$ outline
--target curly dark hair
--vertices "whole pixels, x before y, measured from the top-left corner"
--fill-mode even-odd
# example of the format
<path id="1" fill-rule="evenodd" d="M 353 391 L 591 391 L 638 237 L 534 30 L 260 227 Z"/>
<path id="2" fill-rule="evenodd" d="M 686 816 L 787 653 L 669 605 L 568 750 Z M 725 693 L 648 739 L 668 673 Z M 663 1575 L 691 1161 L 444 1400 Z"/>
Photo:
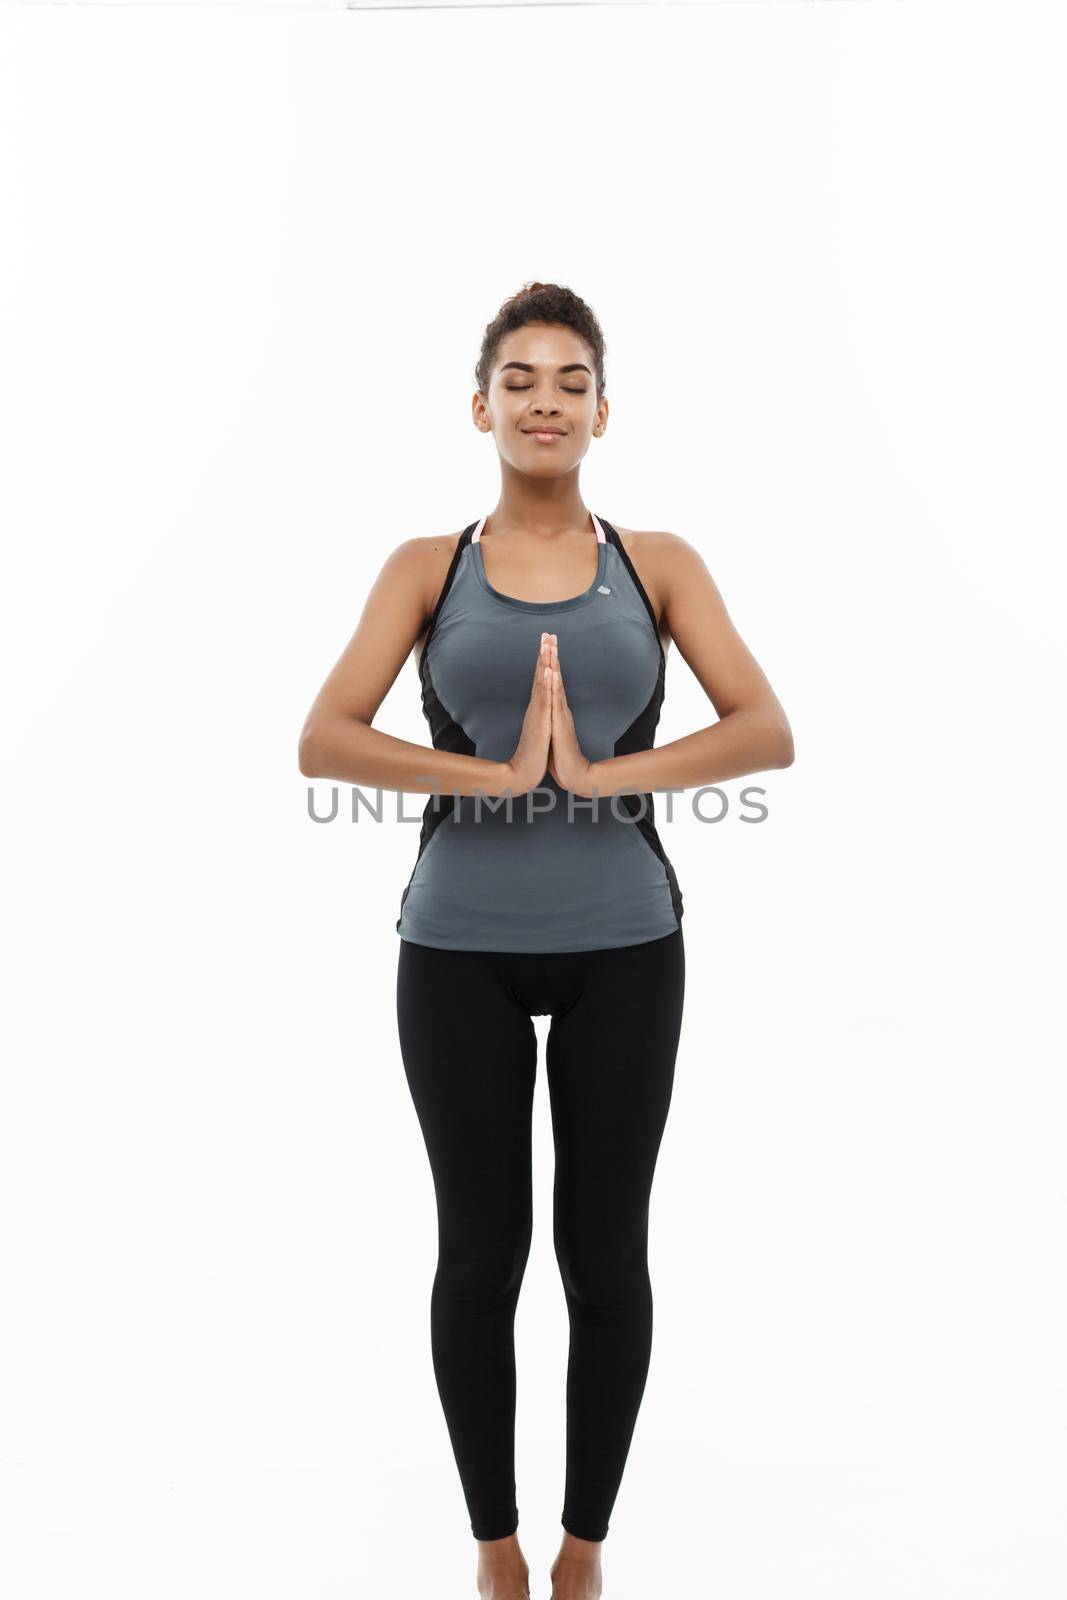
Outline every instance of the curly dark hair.
<path id="1" fill-rule="evenodd" d="M 594 359 L 597 401 L 603 397 L 605 386 L 604 366 L 605 342 L 598 320 L 587 303 L 565 285 L 528 282 L 513 296 L 504 302 L 494 319 L 486 327 L 474 377 L 480 393 L 487 394 L 490 374 L 501 342 L 506 335 L 531 322 L 539 322 L 570 327 L 588 345 Z"/>

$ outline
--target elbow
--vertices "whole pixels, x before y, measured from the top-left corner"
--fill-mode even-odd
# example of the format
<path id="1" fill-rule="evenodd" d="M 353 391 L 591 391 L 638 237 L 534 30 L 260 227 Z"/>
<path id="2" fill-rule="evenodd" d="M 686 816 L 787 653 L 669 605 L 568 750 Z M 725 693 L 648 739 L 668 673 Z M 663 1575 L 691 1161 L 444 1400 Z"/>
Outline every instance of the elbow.
<path id="1" fill-rule="evenodd" d="M 769 720 L 766 732 L 767 744 L 768 768 L 787 768 L 793 764 L 795 757 L 795 749 L 792 731 L 787 718 L 780 712 Z"/>
<path id="2" fill-rule="evenodd" d="M 301 774 L 310 778 L 322 776 L 322 757 L 315 729 L 309 724 L 302 730 L 298 747 L 298 763 Z"/>
<path id="3" fill-rule="evenodd" d="M 298 750 L 299 770 L 305 777 L 339 779 L 354 782 L 365 781 L 350 774 L 362 764 L 362 748 L 354 731 L 370 726 L 350 717 L 324 713 L 308 717 L 300 736 Z"/>

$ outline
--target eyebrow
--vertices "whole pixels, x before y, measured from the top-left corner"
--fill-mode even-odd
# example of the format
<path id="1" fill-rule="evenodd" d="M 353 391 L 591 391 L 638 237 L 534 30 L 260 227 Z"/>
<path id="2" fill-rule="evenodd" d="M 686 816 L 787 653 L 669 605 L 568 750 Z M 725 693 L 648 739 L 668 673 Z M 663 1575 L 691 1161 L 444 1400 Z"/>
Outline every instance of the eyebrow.
<path id="1" fill-rule="evenodd" d="M 515 361 L 510 361 L 502 365 L 500 370 L 504 371 L 513 368 L 526 372 L 532 373 L 536 370 L 532 364 Z M 590 377 L 594 376 L 591 371 L 584 363 L 574 363 L 561 366 L 557 370 L 561 374 L 577 371 L 585 371 Z"/>

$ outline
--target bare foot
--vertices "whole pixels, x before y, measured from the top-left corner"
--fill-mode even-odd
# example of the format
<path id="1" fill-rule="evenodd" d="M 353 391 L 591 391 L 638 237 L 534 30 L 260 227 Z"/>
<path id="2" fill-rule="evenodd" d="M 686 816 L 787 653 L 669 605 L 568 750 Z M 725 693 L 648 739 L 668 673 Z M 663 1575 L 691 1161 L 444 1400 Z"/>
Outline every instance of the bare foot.
<path id="1" fill-rule="evenodd" d="M 504 1538 L 488 1541 L 477 1540 L 479 1554 L 477 1580 L 478 1593 L 482 1600 L 530 1600 L 529 1568 L 519 1546 L 517 1532 Z"/>
<path id="2" fill-rule="evenodd" d="M 602 1592 L 602 1576 L 600 1559 L 601 1543 L 581 1539 L 565 1531 L 561 1548 L 550 1570 L 552 1585 L 552 1600 L 599 1600 Z"/>

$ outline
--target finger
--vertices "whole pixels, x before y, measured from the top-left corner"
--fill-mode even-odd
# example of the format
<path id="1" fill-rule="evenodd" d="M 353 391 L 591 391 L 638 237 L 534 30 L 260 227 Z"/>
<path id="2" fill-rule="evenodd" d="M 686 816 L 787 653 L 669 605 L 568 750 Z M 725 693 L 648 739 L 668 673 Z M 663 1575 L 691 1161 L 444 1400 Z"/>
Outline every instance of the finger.
<path id="1" fill-rule="evenodd" d="M 554 670 L 558 685 L 558 700 L 562 709 L 569 709 L 562 672 L 558 664 L 558 658 L 554 658 Z"/>
<path id="2" fill-rule="evenodd" d="M 542 632 L 534 669 L 534 683 L 544 681 L 544 668 L 551 664 L 551 656 L 549 648 L 550 634 Z"/>

